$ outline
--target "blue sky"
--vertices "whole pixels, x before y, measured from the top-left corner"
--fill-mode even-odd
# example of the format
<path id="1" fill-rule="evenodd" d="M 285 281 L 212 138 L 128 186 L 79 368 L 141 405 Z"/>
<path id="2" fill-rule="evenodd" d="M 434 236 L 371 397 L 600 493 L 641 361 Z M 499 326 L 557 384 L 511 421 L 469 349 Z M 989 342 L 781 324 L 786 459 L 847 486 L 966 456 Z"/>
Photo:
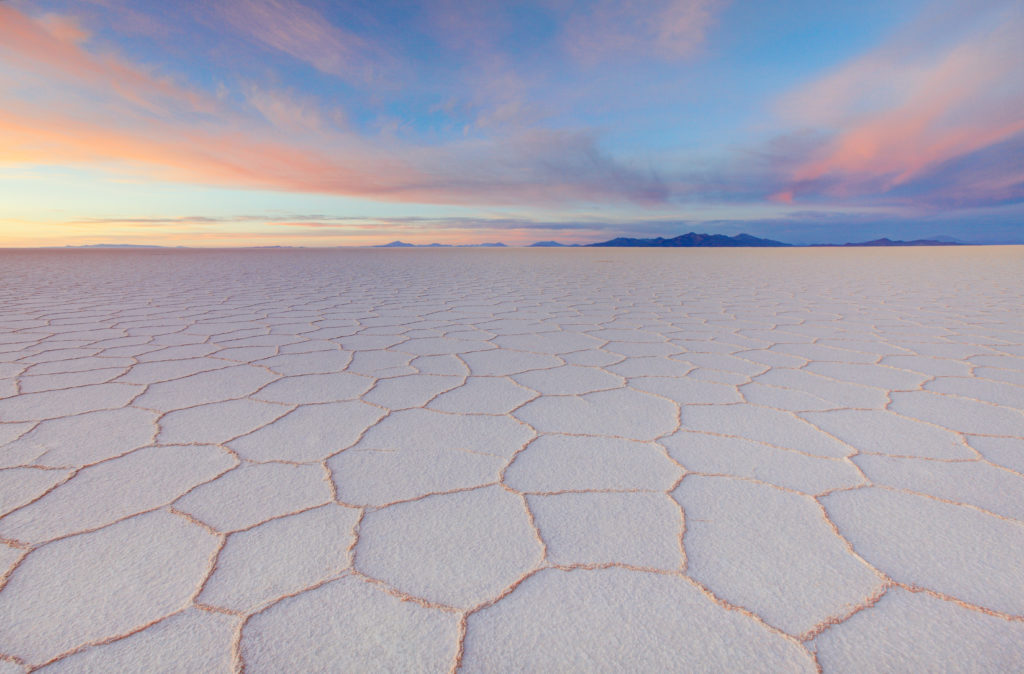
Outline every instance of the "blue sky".
<path id="1" fill-rule="evenodd" d="M 0 4 L 0 245 L 118 243 L 193 245 L 367 245 L 399 239 L 416 242 L 591 242 L 622 235 L 672 235 L 689 231 L 754 234 L 799 243 L 947 235 L 978 242 L 1024 241 L 1024 2 L 749 2 L 717 0 L 537 0 L 533 2 L 249 0 L 150 2 L 122 0 L 13 0 Z"/>

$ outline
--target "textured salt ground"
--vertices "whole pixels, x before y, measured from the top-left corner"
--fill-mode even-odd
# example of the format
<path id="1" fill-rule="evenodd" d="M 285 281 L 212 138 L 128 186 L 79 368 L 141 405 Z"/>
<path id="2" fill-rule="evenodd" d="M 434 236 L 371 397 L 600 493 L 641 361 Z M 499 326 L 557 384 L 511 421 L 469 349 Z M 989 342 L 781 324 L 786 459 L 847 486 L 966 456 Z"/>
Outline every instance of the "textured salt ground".
<path id="1" fill-rule="evenodd" d="M 652 250 L 0 251 L 0 672 L 32 671 L 608 671 L 661 669 L 713 671 L 1013 671 L 1024 665 L 1024 248 L 871 250 Z"/>

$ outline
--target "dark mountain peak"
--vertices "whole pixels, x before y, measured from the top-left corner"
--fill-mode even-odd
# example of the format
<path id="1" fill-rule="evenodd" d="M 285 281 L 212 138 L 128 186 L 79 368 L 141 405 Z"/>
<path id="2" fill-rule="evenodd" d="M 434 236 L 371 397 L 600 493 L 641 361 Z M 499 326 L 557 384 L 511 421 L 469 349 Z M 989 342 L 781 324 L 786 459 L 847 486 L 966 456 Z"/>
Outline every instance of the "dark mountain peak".
<path id="1" fill-rule="evenodd" d="M 604 242 L 589 244 L 593 246 L 622 247 L 781 247 L 791 245 L 784 243 L 767 239 L 758 238 L 748 234 L 739 234 L 734 236 L 690 232 L 671 238 L 658 237 L 650 239 L 621 237 Z"/>

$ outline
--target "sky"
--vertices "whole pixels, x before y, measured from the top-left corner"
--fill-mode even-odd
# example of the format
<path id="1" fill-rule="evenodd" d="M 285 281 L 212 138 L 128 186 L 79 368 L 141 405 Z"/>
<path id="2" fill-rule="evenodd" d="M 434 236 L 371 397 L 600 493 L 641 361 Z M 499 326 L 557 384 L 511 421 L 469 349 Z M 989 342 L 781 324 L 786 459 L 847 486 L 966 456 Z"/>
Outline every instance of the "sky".
<path id="1" fill-rule="evenodd" d="M 0 0 L 0 247 L 124 244 L 204 246 L 360 246 L 391 241 L 522 245 L 544 240 L 586 244 L 619 236 L 673 236 L 690 231 L 755 235 L 797 244 L 944 237 L 981 243 L 1024 242 L 1024 0 L 858 0 L 587 0 L 494 1 L 490 0 L 217 0 Z"/>

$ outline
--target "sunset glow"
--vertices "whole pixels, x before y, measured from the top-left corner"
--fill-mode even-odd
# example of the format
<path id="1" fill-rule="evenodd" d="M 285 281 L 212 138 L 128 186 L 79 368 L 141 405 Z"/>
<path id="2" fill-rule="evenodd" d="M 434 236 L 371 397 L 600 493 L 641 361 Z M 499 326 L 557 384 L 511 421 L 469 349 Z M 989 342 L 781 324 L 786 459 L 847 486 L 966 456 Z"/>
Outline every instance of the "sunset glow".
<path id="1" fill-rule="evenodd" d="M 18 247 L 111 243 L 204 246 L 297 245 L 372 245 L 389 241 L 528 244 L 540 240 L 591 242 L 618 236 L 669 236 L 691 230 L 731 234 L 743 232 L 799 243 L 945 235 L 972 242 L 1024 242 L 1024 6 L 1019 2 L 966 2 L 760 3 L 695 0 L 494 3 L 261 0 L 164 3 L 117 0 L 13 0 L 0 5 L 0 245 Z"/>

